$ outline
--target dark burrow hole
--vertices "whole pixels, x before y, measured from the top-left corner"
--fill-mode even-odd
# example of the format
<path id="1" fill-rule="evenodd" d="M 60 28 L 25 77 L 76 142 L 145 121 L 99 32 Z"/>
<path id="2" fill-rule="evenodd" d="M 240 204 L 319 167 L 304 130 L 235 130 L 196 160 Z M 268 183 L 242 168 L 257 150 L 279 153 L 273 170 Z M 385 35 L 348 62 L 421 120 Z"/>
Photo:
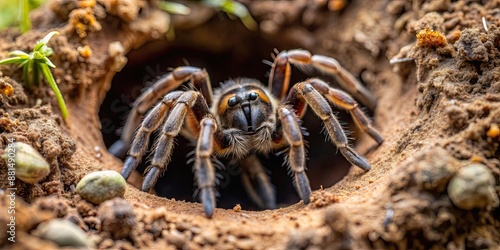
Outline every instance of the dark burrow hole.
<path id="1" fill-rule="evenodd" d="M 269 42 L 257 35 L 247 31 L 242 27 L 240 32 L 247 32 L 253 41 L 239 44 L 217 51 L 206 49 L 202 49 L 184 42 L 171 42 L 163 41 L 151 43 L 131 52 L 127 55 L 129 60 L 126 66 L 114 77 L 111 88 L 108 92 L 99 112 L 102 125 L 102 133 L 104 141 L 107 147 L 119 139 L 120 130 L 128 113 L 131 104 L 144 88 L 151 85 L 157 77 L 169 72 L 169 69 L 188 64 L 189 65 L 207 69 L 214 89 L 221 82 L 230 78 L 245 77 L 255 78 L 267 85 L 267 76 L 270 69 L 262 60 L 272 60 L 270 55 L 275 48 L 281 50 L 295 48 L 290 45 Z M 307 172 L 313 191 L 322 187 L 330 187 L 344 177 L 348 172 L 350 165 L 335 147 L 327 140 L 320 120 L 309 109 L 303 119 L 303 125 L 310 134 L 304 138 L 307 142 Z M 178 200 L 198 201 L 193 195 L 195 190 L 194 177 L 192 170 L 192 163 L 187 163 L 189 154 L 194 150 L 194 144 L 179 135 L 176 142 L 171 161 L 167 170 L 158 181 L 155 187 L 157 195 Z M 282 207 L 298 202 L 299 198 L 296 192 L 287 168 L 283 163 L 283 155 L 271 154 L 267 156 L 260 156 L 260 160 L 270 173 L 272 184 L 275 186 L 278 206 Z M 221 208 L 233 208 L 237 203 L 247 210 L 258 210 L 257 206 L 253 204 L 242 185 L 237 167 L 227 167 L 226 170 L 218 170 L 219 174 L 223 176 L 218 187 L 219 196 L 217 206 Z M 335 109 L 338 113 L 338 119 L 343 123 L 345 130 L 354 135 L 355 126 L 347 112 Z M 309 77 L 294 67 L 291 82 L 296 83 Z M 141 164 L 137 169 L 141 174 L 144 170 L 149 160 L 143 159 Z M 335 81 L 327 78 L 324 80 Z M 152 139 L 157 137 L 153 135 Z"/>

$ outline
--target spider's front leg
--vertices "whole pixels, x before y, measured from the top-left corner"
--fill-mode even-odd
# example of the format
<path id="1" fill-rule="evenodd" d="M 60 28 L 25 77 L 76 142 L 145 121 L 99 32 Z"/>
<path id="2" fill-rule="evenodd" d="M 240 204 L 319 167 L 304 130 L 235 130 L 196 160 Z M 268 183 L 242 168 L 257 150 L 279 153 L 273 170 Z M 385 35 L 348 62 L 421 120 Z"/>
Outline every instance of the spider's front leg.
<path id="1" fill-rule="evenodd" d="M 207 102 L 211 104 L 212 94 L 211 84 L 207 72 L 203 69 L 187 66 L 183 67 L 179 67 L 157 81 L 149 88 L 141 94 L 133 104 L 133 108 L 130 112 L 119 140 L 109 147 L 108 151 L 112 154 L 120 158 L 124 156 L 129 148 L 134 133 L 140 124 L 142 116 L 156 103 L 157 103 L 159 98 L 176 89 L 185 82 L 189 81 L 194 87 L 200 91 Z"/>
<path id="2" fill-rule="evenodd" d="M 158 178 L 166 169 L 169 163 L 174 143 L 174 139 L 180 132 L 183 126 L 188 110 L 192 113 L 195 119 L 200 124 L 200 132 L 192 131 L 194 135 L 198 135 L 198 143 L 196 151 L 195 168 L 196 179 L 201 192 L 201 198 L 207 217 L 211 217 L 215 206 L 215 173 L 210 158 L 214 141 L 214 134 L 217 129 L 216 123 L 203 96 L 198 91 L 176 91 L 170 93 L 148 113 L 138 130 L 133 140 L 131 149 L 122 169 L 122 175 L 127 179 L 132 171 L 136 168 L 147 149 L 151 133 L 162 124 L 165 119 L 160 136 L 155 142 L 154 154 L 152 156 L 150 165 L 145 172 L 142 190 L 147 192 L 154 186 Z"/>
<path id="3" fill-rule="evenodd" d="M 198 138 L 195 156 L 195 163 L 194 167 L 195 171 L 195 176 L 200 193 L 200 198 L 204 207 L 205 214 L 208 218 L 212 217 L 216 202 L 215 197 L 215 171 L 212 165 L 211 158 L 213 151 L 214 139 L 214 135 L 217 130 L 217 125 L 215 120 L 211 117 L 205 117 L 200 124 L 200 133 Z"/>
<path id="4" fill-rule="evenodd" d="M 283 130 L 283 135 L 290 147 L 288 158 L 289 167 L 294 173 L 294 182 L 300 197 L 306 205 L 310 202 L 311 189 L 308 178 L 305 172 L 305 151 L 304 144 L 298 118 L 292 109 L 283 105 L 278 108 L 278 116 L 281 122 Z"/>

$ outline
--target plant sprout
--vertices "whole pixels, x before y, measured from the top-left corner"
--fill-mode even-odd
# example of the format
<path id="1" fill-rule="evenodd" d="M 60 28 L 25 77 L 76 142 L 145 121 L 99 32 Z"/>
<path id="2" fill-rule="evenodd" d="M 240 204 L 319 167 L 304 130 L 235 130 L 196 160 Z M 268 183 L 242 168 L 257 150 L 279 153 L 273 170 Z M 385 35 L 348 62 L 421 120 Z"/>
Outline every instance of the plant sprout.
<path id="1" fill-rule="evenodd" d="M 249 30 L 256 30 L 257 24 L 250 14 L 247 8 L 242 4 L 238 2 L 231 0 L 197 0 L 201 3 L 213 8 L 219 9 L 224 12 L 225 12 L 231 16 L 237 16 Z M 167 1 L 163 1 L 158 5 L 161 9 L 169 13 L 186 15 L 190 13 L 190 9 L 186 6 L 182 4 Z"/>
<path id="2" fill-rule="evenodd" d="M 40 81 L 40 72 L 54 92 L 59 106 L 60 107 L 63 119 L 67 118 L 68 114 L 65 102 L 52 74 L 49 67 L 55 68 L 56 66 L 47 58 L 53 54 L 53 50 L 46 45 L 52 37 L 59 33 L 56 31 L 52 31 L 36 43 L 32 52 L 28 53 L 18 50 L 11 51 L 8 55 L 12 57 L 0 61 L 0 65 L 7 64 L 17 64 L 23 67 L 23 77 L 25 82 L 28 87 L 35 85 L 38 86 Z M 31 72 L 32 79 L 30 76 Z"/>
<path id="3" fill-rule="evenodd" d="M 257 24 L 250 14 L 247 8 L 242 4 L 238 2 L 231 0 L 202 0 L 201 2 L 211 7 L 220 9 L 228 14 L 238 17 L 249 30 L 256 30 Z"/>
<path id="4" fill-rule="evenodd" d="M 159 2 L 159 7 L 164 11 L 168 13 L 186 15 L 190 13 L 190 9 L 186 6 L 182 4 L 178 3 L 163 1 L 161 2 Z"/>

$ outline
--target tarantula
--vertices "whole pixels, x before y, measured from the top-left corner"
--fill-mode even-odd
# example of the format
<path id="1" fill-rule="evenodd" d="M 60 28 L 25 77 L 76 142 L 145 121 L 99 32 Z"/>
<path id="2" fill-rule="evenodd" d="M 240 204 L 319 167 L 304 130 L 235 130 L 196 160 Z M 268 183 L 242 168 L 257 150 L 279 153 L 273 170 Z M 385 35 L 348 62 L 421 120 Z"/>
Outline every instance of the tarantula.
<path id="1" fill-rule="evenodd" d="M 150 135 L 163 124 L 159 138 L 157 138 L 149 167 L 145 170 L 142 191 L 149 191 L 155 184 L 159 176 L 165 171 L 171 156 L 175 138 L 179 133 L 196 142 L 194 165 L 195 177 L 206 217 L 211 217 L 215 208 L 215 190 L 216 176 L 211 157 L 230 157 L 238 161 L 242 169 L 242 180 L 249 194 L 256 204 L 263 208 L 274 208 L 276 204 L 275 194 L 268 175 L 255 155 L 268 153 L 281 148 L 288 147 L 287 162 L 294 176 L 294 181 L 298 194 L 305 204 L 310 202 L 311 189 L 305 171 L 305 162 L 306 156 L 300 118 L 305 114 L 307 104 L 323 122 L 329 137 L 349 162 L 365 170 L 371 169 L 369 163 L 349 146 L 347 137 L 332 110 L 330 103 L 348 111 L 359 128 L 370 135 L 380 145 L 383 139 L 360 108 L 357 102 L 346 92 L 334 88 L 316 77 L 290 86 L 291 64 L 300 68 L 311 67 L 335 77 L 340 85 L 371 109 L 376 107 L 376 99 L 357 80 L 334 59 L 321 55 L 313 55 L 305 50 L 281 51 L 275 58 L 271 69 L 268 88 L 257 80 L 245 78 L 225 81 L 213 94 L 208 74 L 204 69 L 187 66 L 177 68 L 159 80 L 136 100 L 126 123 L 121 139 L 110 148 L 111 153 L 119 155 L 130 148 L 121 173 L 126 179 L 137 166 L 147 150 Z M 175 89 L 188 81 L 191 87 L 189 90 L 181 91 Z M 145 116 L 140 124 L 140 118 L 157 102 L 158 102 Z"/>

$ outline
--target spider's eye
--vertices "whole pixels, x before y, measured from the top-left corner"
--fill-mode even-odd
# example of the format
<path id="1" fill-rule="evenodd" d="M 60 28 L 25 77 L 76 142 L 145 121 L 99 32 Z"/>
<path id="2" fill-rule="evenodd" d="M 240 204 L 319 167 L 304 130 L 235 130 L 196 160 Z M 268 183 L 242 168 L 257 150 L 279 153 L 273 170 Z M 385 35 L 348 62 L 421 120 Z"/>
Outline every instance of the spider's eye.
<path id="1" fill-rule="evenodd" d="M 237 104 L 237 100 L 235 96 L 234 96 L 230 98 L 229 97 L 228 104 L 231 108 L 232 107 L 236 105 Z"/>
<path id="2" fill-rule="evenodd" d="M 249 94 L 248 98 L 253 101 L 254 99 L 255 101 L 258 97 L 259 96 L 258 93 L 254 92 L 253 92 L 249 93 Z"/>

